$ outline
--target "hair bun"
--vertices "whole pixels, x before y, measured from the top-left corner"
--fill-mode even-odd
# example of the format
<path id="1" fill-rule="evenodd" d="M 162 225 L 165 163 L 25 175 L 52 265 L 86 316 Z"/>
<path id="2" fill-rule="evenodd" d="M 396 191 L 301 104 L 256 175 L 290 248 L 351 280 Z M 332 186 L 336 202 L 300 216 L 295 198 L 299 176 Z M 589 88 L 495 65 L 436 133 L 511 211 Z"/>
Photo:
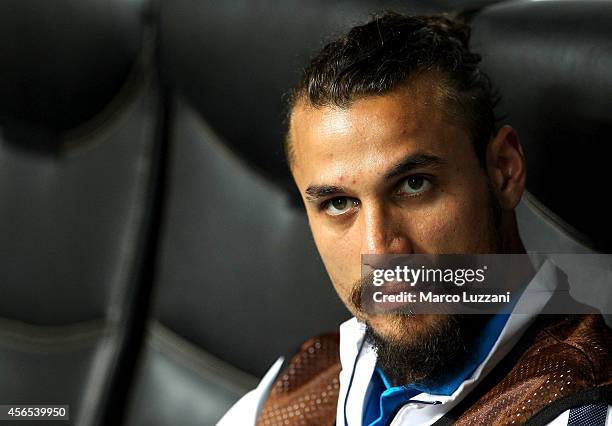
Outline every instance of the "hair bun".
<path id="1" fill-rule="evenodd" d="M 456 18 L 452 18 L 446 14 L 441 14 L 437 15 L 432 15 L 425 18 L 427 25 L 431 28 L 442 34 L 446 34 L 448 36 L 456 39 L 466 48 L 468 48 L 471 31 L 468 25 Z"/>

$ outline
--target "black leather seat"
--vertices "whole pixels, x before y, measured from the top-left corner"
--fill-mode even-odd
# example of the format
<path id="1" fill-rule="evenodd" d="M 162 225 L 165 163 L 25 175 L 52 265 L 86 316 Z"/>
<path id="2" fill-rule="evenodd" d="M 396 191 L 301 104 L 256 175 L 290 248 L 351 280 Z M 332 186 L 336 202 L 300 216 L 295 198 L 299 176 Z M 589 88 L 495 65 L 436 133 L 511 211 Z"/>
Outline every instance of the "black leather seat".
<path id="1" fill-rule="evenodd" d="M 612 146 L 609 142 L 612 131 L 612 74 L 609 69 L 612 58 L 612 3 L 605 1 L 516 2 L 504 3 L 485 8 L 473 20 L 473 47 L 484 55 L 483 66 L 499 89 L 502 97 L 497 113 L 518 130 L 525 152 L 528 164 L 527 188 L 546 210 L 545 215 L 570 235 L 591 249 L 610 252 L 612 245 L 612 236 L 607 209 L 597 207 L 604 197 L 605 188 L 610 179 L 607 172 Z"/>
<path id="2" fill-rule="evenodd" d="M 125 354 L 133 337 L 129 332 L 139 304 L 140 275 L 145 263 L 154 186 L 151 178 L 156 171 L 156 127 L 159 105 L 152 66 L 153 52 L 147 44 L 142 2 L 106 1 L 7 1 L 0 3 L 0 57 L 3 61 L 0 70 L 0 271 L 0 401 L 4 404 L 69 404 L 72 424 L 98 424 L 114 404 L 111 390 L 129 372 L 125 367 Z"/>
<path id="3" fill-rule="evenodd" d="M 612 268 L 612 255 L 570 256 L 566 254 L 610 253 L 612 238 L 606 209 L 600 207 L 606 197 L 604 193 L 610 178 L 607 172 L 612 147 L 609 143 L 612 127 L 612 75 L 609 71 L 612 52 L 612 3 L 599 1 L 560 1 L 556 2 L 518 2 L 500 4 L 485 8 L 473 20 L 473 47 L 483 54 L 483 68 L 492 77 L 502 96 L 496 113 L 518 130 L 527 160 L 527 193 L 518 209 L 519 230 L 528 251 L 545 253 L 568 274 L 572 294 L 576 299 L 598 308 L 605 314 L 608 324 L 612 324 L 612 295 L 606 289 L 610 288 L 609 273 Z"/>

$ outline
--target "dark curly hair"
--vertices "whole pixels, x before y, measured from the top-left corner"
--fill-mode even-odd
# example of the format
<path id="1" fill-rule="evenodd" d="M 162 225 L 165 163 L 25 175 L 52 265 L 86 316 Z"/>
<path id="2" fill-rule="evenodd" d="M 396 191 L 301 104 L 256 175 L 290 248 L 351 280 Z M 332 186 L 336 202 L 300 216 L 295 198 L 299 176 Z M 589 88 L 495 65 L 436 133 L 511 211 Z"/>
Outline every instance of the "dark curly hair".
<path id="1" fill-rule="evenodd" d="M 444 90 L 448 112 L 459 118 L 469 131 L 481 166 L 486 164 L 485 155 L 488 142 L 495 129 L 494 108 L 498 101 L 498 96 L 493 90 L 489 79 L 478 67 L 481 56 L 469 50 L 470 28 L 465 23 L 452 19 L 447 15 L 414 16 L 386 13 L 362 25 L 354 27 L 344 36 L 327 44 L 312 60 L 304 71 L 301 81 L 290 93 L 288 107 L 289 116 L 298 101 L 305 101 L 316 107 L 329 106 L 348 108 L 354 100 L 373 95 L 378 95 L 390 92 L 413 77 L 430 72 L 438 72 L 444 77 L 439 81 Z M 287 137 L 284 144 L 287 159 L 291 160 L 291 147 Z"/>

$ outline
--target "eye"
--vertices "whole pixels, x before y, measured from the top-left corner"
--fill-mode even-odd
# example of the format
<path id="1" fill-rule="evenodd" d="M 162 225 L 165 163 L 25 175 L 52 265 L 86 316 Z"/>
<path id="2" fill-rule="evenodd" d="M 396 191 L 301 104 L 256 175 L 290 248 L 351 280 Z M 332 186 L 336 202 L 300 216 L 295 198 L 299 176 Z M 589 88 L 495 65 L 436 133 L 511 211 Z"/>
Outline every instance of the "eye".
<path id="1" fill-rule="evenodd" d="M 325 212 L 329 215 L 333 216 L 337 216 L 345 213 L 358 205 L 358 201 L 351 198 L 345 197 L 337 197 L 323 203 L 322 207 Z"/>
<path id="2" fill-rule="evenodd" d="M 411 195 L 415 195 L 423 192 L 430 188 L 432 184 L 430 180 L 423 176 L 417 175 L 409 176 L 400 183 L 398 190 L 398 192 L 405 193 Z"/>

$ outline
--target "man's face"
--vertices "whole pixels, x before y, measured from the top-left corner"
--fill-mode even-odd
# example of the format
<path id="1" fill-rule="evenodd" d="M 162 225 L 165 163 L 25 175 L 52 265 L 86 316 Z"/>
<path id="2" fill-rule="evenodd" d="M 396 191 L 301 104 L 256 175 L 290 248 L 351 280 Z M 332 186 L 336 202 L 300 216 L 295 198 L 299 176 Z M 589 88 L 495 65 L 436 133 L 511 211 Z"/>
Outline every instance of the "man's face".
<path id="1" fill-rule="evenodd" d="M 292 172 L 305 204 L 314 239 L 335 289 L 349 310 L 365 321 L 380 335 L 395 341 L 407 341 L 430 329 L 437 328 L 444 319 L 437 315 L 421 315 L 413 317 L 367 316 L 360 314 L 350 300 L 351 291 L 361 277 L 360 254 L 435 253 L 457 254 L 497 252 L 498 248 L 498 234 L 492 212 L 492 195 L 485 170 L 480 166 L 466 128 L 447 113 L 441 91 L 434 79 L 424 79 L 381 96 L 363 98 L 344 109 L 332 106 L 316 108 L 303 102 L 297 104 L 291 117 L 290 136 L 293 151 Z"/>

